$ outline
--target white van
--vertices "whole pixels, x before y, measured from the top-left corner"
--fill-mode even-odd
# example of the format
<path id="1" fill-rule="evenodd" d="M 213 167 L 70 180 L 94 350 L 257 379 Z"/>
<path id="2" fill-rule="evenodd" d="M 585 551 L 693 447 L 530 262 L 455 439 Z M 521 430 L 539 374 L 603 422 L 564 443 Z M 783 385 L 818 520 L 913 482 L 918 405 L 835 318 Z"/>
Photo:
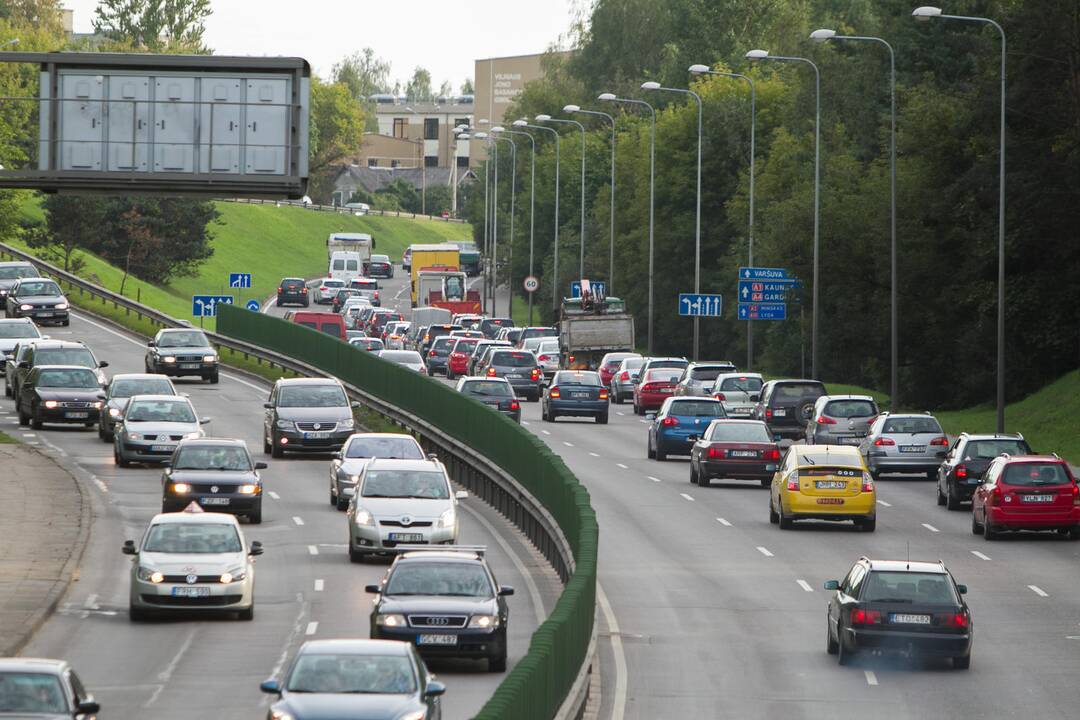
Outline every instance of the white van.
<path id="1" fill-rule="evenodd" d="M 338 251 L 330 253 L 330 259 L 328 272 L 328 276 L 333 279 L 340 280 L 347 284 L 354 278 L 362 276 L 362 266 L 361 256 L 360 252 Z"/>

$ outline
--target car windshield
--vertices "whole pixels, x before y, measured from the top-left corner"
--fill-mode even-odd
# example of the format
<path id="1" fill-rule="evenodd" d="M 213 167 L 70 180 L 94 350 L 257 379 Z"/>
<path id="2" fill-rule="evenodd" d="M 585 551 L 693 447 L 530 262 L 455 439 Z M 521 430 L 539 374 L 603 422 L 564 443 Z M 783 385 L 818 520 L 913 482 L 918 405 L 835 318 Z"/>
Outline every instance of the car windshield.
<path id="1" fill-rule="evenodd" d="M 0 323 L 0 338 L 39 338 L 40 334 L 37 329 L 32 323 L 26 322 L 12 322 L 8 323 Z"/>
<path id="2" fill-rule="evenodd" d="M 57 370 L 44 370 L 40 373 L 37 383 L 39 387 L 80 389 L 92 389 L 100 387 L 96 377 L 92 371 L 85 369 Z"/>
<path id="3" fill-rule="evenodd" d="M 349 443 L 344 457 L 351 458 L 424 459 L 423 453 L 414 439 L 409 438 L 368 436 L 355 438 Z"/>
<path id="4" fill-rule="evenodd" d="M 85 348 L 40 348 L 35 351 L 34 358 L 34 365 L 71 365 L 92 368 L 96 368 L 97 364 L 91 352 Z"/>
<path id="5" fill-rule="evenodd" d="M 416 351 L 399 351 L 383 351 L 378 354 L 380 358 L 399 364 L 415 365 L 424 363 L 421 357 Z"/>
<path id="6" fill-rule="evenodd" d="M 383 349 L 384 345 L 380 339 L 374 338 L 358 337 L 350 340 L 350 344 L 370 351 Z"/>
<path id="7" fill-rule="evenodd" d="M 872 401 L 864 400 L 835 400 L 828 402 L 824 410 L 824 414 L 831 417 L 840 418 L 854 418 L 875 416 L 878 412 L 876 406 Z"/>
<path id="8" fill-rule="evenodd" d="M 557 340 L 554 341 L 550 340 L 544 340 L 538 345 L 537 350 L 538 353 L 559 353 L 559 344 Z M 617 366 L 618 362 L 614 365 Z"/>
<path id="9" fill-rule="evenodd" d="M 178 554 L 231 553 L 241 552 L 242 547 L 236 528 L 230 524 L 194 523 L 161 523 L 152 526 L 142 548 L 144 552 L 173 553 Z"/>
<path id="10" fill-rule="evenodd" d="M 430 349 L 438 351 L 448 351 L 450 345 L 453 340 L 447 336 L 438 338 L 432 345 Z"/>
<path id="11" fill-rule="evenodd" d="M 1072 482 L 1063 465 L 1059 463 L 1011 463 L 1005 469 L 1002 482 L 1007 485 L 1022 487 L 1037 487 L 1055 485 L 1066 485 Z"/>
<path id="12" fill-rule="evenodd" d="M 672 402 L 667 412 L 668 415 L 684 417 L 720 417 L 724 416 L 724 412 L 722 404 L 718 401 L 696 400 L 678 400 Z"/>
<path id="13" fill-rule="evenodd" d="M 739 391 L 749 393 L 756 393 L 761 390 L 763 383 L 761 378 L 753 377 L 730 377 L 722 380 L 720 384 L 719 388 L 714 388 L 720 391 Z"/>
<path id="14" fill-rule="evenodd" d="M 467 395 L 481 397 L 514 397 L 514 392 L 508 382 L 504 382 L 482 380 L 468 381 L 462 386 L 462 393 Z"/>
<path id="15" fill-rule="evenodd" d="M 905 571 L 871 571 L 866 579 L 860 601 L 865 602 L 920 603 L 955 604 L 957 601 L 948 576 L 942 573 L 925 573 Z"/>
<path id="16" fill-rule="evenodd" d="M 387 583 L 385 591 L 385 595 L 424 595 L 490 598 L 495 595 L 488 575 L 484 568 L 478 564 L 457 562 L 402 562 L 393 571 Z"/>
<path id="17" fill-rule="evenodd" d="M 772 439 L 763 423 L 729 422 L 717 422 L 712 424 L 707 434 L 707 440 L 718 442 L 773 443 Z"/>
<path id="18" fill-rule="evenodd" d="M 819 385 L 815 383 L 788 383 L 776 385 L 773 397 L 778 400 L 797 400 L 805 398 L 814 398 L 819 397 L 825 394 L 824 389 Z"/>
<path id="19" fill-rule="evenodd" d="M 285 386 L 280 389 L 277 403 L 279 407 L 343 407 L 349 405 L 342 387 L 336 385 L 299 385 Z"/>
<path id="20" fill-rule="evenodd" d="M 442 472 L 427 471 L 398 470 L 377 470 L 365 473 L 362 493 L 362 497 L 449 499 L 449 489 L 447 481 Z"/>
<path id="21" fill-rule="evenodd" d="M 130 403 L 126 416 L 127 422 L 155 422 L 196 423 L 195 415 L 189 403 L 185 400 L 170 401 L 166 400 L 135 400 Z"/>
<path id="22" fill-rule="evenodd" d="M 645 361 L 644 358 L 637 357 L 639 358 L 631 358 L 624 360 L 620 366 L 624 370 L 636 370 L 642 367 Z"/>
<path id="23" fill-rule="evenodd" d="M 199 445 L 180 448 L 173 466 L 177 470 L 210 470 L 251 471 L 252 469 L 248 454 L 245 448 L 235 445 Z"/>
<path id="24" fill-rule="evenodd" d="M 208 347 L 209 343 L 206 337 L 202 332 L 196 331 L 181 331 L 177 332 L 169 332 L 161 334 L 157 343 L 159 347 Z"/>
<path id="25" fill-rule="evenodd" d="M 943 430 L 937 420 L 931 417 L 914 417 L 910 418 L 893 418 L 886 421 L 883 427 L 883 432 L 889 434 L 920 434 L 924 433 L 943 434 Z"/>
<path id="26" fill-rule="evenodd" d="M 527 352 L 498 352 L 493 354 L 491 361 L 491 365 L 511 367 L 530 367 L 535 366 L 536 360 L 535 356 Z"/>
<path id="27" fill-rule="evenodd" d="M 66 714 L 70 712 L 64 691 L 57 676 L 52 674 L 27 672 L 0 672 L 0 714 L 12 713 L 21 715 L 26 714 Z"/>
<path id="28" fill-rule="evenodd" d="M 560 372 L 555 380 L 555 384 L 562 385 L 572 385 L 601 386 L 603 385 L 598 374 L 594 372 Z"/>
<path id="29" fill-rule="evenodd" d="M 344 286 L 345 284 L 343 280 L 339 280 L 327 279 L 329 280 L 324 280 L 323 285 L 328 288 L 339 288 Z"/>
<path id="30" fill-rule="evenodd" d="M 411 663 L 407 655 L 375 655 L 304 653 L 298 657 L 286 683 L 286 690 L 293 693 L 376 694 L 404 694 L 416 692 L 416 681 Z"/>
<path id="31" fill-rule="evenodd" d="M 1004 439 L 983 440 L 968 442 L 964 450 L 964 460 L 989 460 L 1002 454 L 1019 455 L 1026 455 L 1030 453 L 1028 446 L 1022 440 Z"/>
<path id="32" fill-rule="evenodd" d="M 31 278 L 40 276 L 34 268 L 26 266 L 8 266 L 6 267 L 0 267 L 0 279 L 10 279 Z"/>
<path id="33" fill-rule="evenodd" d="M 453 351 L 459 353 L 471 353 L 473 349 L 476 345 L 477 341 L 473 339 L 458 339 L 453 347 Z"/>
<path id="34" fill-rule="evenodd" d="M 164 377 L 157 377 L 153 378 L 125 379 L 114 379 L 111 385 L 110 393 L 112 398 L 127 398 L 136 395 L 170 395 L 175 394 L 170 381 Z"/>
<path id="35" fill-rule="evenodd" d="M 680 378 L 682 373 L 677 369 L 663 369 L 657 370 L 649 369 L 643 379 L 644 382 L 676 382 Z"/>
<path id="36" fill-rule="evenodd" d="M 18 288 L 17 295 L 21 297 L 34 296 L 58 296 L 62 294 L 55 282 L 48 280 L 32 281 L 21 283 Z"/>

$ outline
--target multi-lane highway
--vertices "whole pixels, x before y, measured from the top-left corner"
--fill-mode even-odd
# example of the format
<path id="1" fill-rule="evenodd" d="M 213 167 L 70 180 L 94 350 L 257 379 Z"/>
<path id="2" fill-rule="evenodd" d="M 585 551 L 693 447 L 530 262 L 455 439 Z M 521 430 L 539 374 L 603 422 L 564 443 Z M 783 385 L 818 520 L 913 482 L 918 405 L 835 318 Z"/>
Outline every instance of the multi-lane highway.
<path id="1" fill-rule="evenodd" d="M 244 525 L 247 538 L 264 542 L 266 553 L 257 560 L 256 617 L 252 623 L 228 618 L 189 617 L 134 624 L 127 617 L 129 558 L 119 552 L 124 539 L 138 539 L 152 516 L 160 510 L 160 468 L 119 469 L 114 463 L 110 446 L 100 442 L 95 431 L 48 426 L 39 432 L 18 426 L 10 399 L 0 402 L 0 429 L 51 454 L 73 470 L 88 489 L 95 510 L 91 538 L 76 578 L 60 609 L 35 636 L 22 655 L 63 658 L 71 662 L 103 705 L 103 716 L 123 718 L 257 718 L 265 715 L 269 697 L 259 693 L 259 682 L 279 671 L 303 641 L 310 638 L 367 637 L 371 604 L 363 586 L 379 581 L 388 562 L 350 563 L 346 554 L 346 517 L 327 503 L 329 457 L 270 460 L 262 475 L 267 492 L 262 525 Z M 531 634 L 552 606 L 561 586 L 544 561 L 504 519 L 477 499 L 466 500 L 461 543 L 488 545 L 490 562 L 500 582 L 515 586 L 517 593 L 510 600 L 510 666 L 526 652 Z M 225 371 L 218 386 L 180 379 L 177 389 L 189 394 L 200 416 L 212 416 L 208 435 L 241 438 L 258 454 L 264 402 L 270 389 L 266 383 Z M 84 340 L 109 365 L 109 373 L 142 372 L 145 342 L 79 313 L 68 328 L 49 328 L 52 338 Z M 484 662 L 432 662 L 431 667 L 449 686 L 444 703 L 445 718 L 468 718 L 482 705 L 505 675 L 485 672 Z"/>

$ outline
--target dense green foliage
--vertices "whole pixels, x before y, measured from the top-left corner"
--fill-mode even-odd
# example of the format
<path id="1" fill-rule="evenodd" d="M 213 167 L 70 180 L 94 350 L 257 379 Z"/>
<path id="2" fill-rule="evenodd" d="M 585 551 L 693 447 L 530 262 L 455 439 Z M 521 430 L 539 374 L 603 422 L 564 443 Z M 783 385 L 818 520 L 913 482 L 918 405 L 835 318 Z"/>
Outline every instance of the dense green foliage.
<path id="1" fill-rule="evenodd" d="M 648 217 L 648 116 L 594 100 L 601 91 L 650 101 L 658 108 L 656 135 L 656 352 L 690 353 L 691 322 L 676 315 L 676 293 L 693 289 L 696 107 L 679 94 L 639 90 L 644 79 L 698 91 L 704 100 L 702 290 L 725 294 L 726 318 L 703 321 L 703 355 L 745 361 L 745 325 L 735 319 L 736 268 L 747 261 L 750 98 L 746 82 L 729 78 L 695 79 L 685 72 L 694 62 L 751 75 L 757 83 L 757 117 L 755 265 L 788 267 L 805 281 L 805 325 L 795 305 L 787 323 L 756 323 L 756 366 L 776 374 L 800 373 L 802 329 L 809 343 L 813 211 L 814 81 L 808 65 L 776 62 L 751 63 L 742 56 L 752 48 L 813 59 L 821 68 L 822 137 L 819 376 L 874 387 L 889 386 L 889 59 L 877 43 L 812 43 L 808 34 L 818 27 L 887 39 L 896 49 L 898 124 L 898 216 L 901 403 L 919 408 L 980 403 L 993 397 L 997 277 L 999 36 L 986 26 L 942 20 L 920 23 L 910 17 L 916 3 L 888 0 L 598 0 L 568 62 L 552 56 L 546 78 L 527 85 L 506 118 L 554 114 L 567 102 L 618 114 L 615 294 L 627 297 L 645 338 Z M 1080 213 L 1080 6 L 1073 0 L 954 0 L 945 12 L 994 18 L 1008 33 L 1007 148 L 1007 389 L 1013 399 L 1078 366 L 1080 317 L 1070 284 L 1080 264 L 1076 236 Z M 599 279 L 608 276 L 609 126 L 578 116 L 589 129 L 586 154 L 586 276 Z M 559 125 L 562 132 L 560 287 L 578 274 L 580 143 L 578 130 Z M 555 146 L 549 133 L 537 133 L 536 273 L 551 278 Z M 519 153 L 518 227 L 528 227 L 528 151 Z M 518 231 L 514 251 L 514 287 L 527 271 L 528 234 Z M 477 235 L 483 236 L 483 180 L 468 209 Z M 500 182 L 500 213 L 508 213 L 509 184 Z M 541 304 L 551 307 L 550 283 L 542 284 Z M 508 223 L 500 214 L 500 246 L 505 245 Z"/>

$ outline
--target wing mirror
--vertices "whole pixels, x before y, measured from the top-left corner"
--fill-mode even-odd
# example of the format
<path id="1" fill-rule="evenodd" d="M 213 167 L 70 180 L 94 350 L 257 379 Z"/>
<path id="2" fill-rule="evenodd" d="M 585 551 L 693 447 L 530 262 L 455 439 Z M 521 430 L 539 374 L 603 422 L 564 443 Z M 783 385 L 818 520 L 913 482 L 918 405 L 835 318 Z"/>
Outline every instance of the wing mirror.
<path id="1" fill-rule="evenodd" d="M 381 590 L 380 586 L 376 584 L 369 584 L 365 586 L 365 592 L 372 594 L 380 594 Z"/>
<path id="2" fill-rule="evenodd" d="M 655 420 L 655 419 L 657 415 L 655 412 L 647 412 L 646 411 L 645 416 L 647 420 Z"/>
<path id="3" fill-rule="evenodd" d="M 513 586 L 504 585 L 499 587 L 498 596 L 509 596 L 514 595 L 515 592 Z"/>
<path id="4" fill-rule="evenodd" d="M 260 541 L 253 541 L 250 546 L 249 551 L 249 555 L 254 556 L 262 555 L 264 552 L 264 547 Z"/>
<path id="5" fill-rule="evenodd" d="M 754 402 L 758 402 L 760 399 L 760 394 L 752 394 L 750 395 L 749 396 L 749 401 Z"/>
<path id="6" fill-rule="evenodd" d="M 274 405 L 270 402 L 264 402 L 263 405 L 264 409 L 273 409 Z"/>
<path id="7" fill-rule="evenodd" d="M 963 584 L 958 584 L 957 587 L 959 594 L 963 595 L 967 594 L 968 590 L 967 586 Z"/>
<path id="8" fill-rule="evenodd" d="M 107 361 L 100 361 L 98 364 L 98 369 L 102 368 L 109 367 L 109 362 Z"/>
<path id="9" fill-rule="evenodd" d="M 438 457 L 437 453 L 428 453 L 427 456 L 428 459 L 433 461 L 437 461 Z"/>
<path id="10" fill-rule="evenodd" d="M 840 584 L 838 580 L 829 580 L 824 583 L 824 590 L 839 590 Z"/>
<path id="11" fill-rule="evenodd" d="M 157 346 L 156 345 L 155 341 L 151 340 L 147 342 L 147 347 L 153 348 Z"/>
<path id="12" fill-rule="evenodd" d="M 200 425 L 204 425 L 208 424 L 212 422 L 212 417 L 204 417 L 199 419 L 199 423 Z"/>
<path id="13" fill-rule="evenodd" d="M 91 698 L 78 703 L 76 710 L 79 715 L 93 715 L 100 712 L 100 704 Z"/>
<path id="14" fill-rule="evenodd" d="M 268 468 L 268 464 L 264 462 L 256 462 L 254 466 L 255 470 L 261 470 L 266 469 Z"/>
<path id="15" fill-rule="evenodd" d="M 435 680 L 430 680 L 427 685 L 424 692 L 424 697 L 435 697 L 443 695 L 446 691 L 446 686 L 441 681 Z"/>
<path id="16" fill-rule="evenodd" d="M 122 550 L 123 554 L 130 555 L 137 555 L 138 551 L 133 540 L 127 540 L 123 543 Z"/>
<path id="17" fill-rule="evenodd" d="M 277 680 L 269 679 L 260 683 L 260 690 L 265 693 L 274 694 L 280 694 L 281 688 L 280 684 Z"/>
<path id="18" fill-rule="evenodd" d="M 455 492 L 455 498 L 458 500 L 463 500 L 468 499 L 469 495 L 467 491 L 460 490 Z"/>

